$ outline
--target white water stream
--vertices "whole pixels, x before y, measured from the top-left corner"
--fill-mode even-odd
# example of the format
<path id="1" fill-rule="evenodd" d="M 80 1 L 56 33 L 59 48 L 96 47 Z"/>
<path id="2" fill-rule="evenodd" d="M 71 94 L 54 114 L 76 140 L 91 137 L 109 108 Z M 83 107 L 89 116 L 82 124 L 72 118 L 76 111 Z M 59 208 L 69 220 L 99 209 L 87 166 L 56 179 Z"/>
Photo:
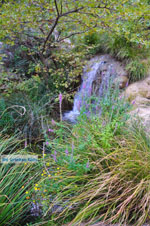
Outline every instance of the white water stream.
<path id="1" fill-rule="evenodd" d="M 80 111 L 83 106 L 85 105 L 86 101 L 86 99 L 92 95 L 92 94 L 96 94 L 100 99 L 103 94 L 104 94 L 104 90 L 107 90 L 110 78 L 111 77 L 116 74 L 114 65 L 110 63 L 110 57 L 107 55 L 103 55 L 101 56 L 97 56 L 91 59 L 87 65 L 84 69 L 82 78 L 82 82 L 81 86 L 79 90 L 75 96 L 74 103 L 72 111 L 65 113 L 63 119 L 68 121 L 75 122 L 77 117 L 80 115 Z"/>

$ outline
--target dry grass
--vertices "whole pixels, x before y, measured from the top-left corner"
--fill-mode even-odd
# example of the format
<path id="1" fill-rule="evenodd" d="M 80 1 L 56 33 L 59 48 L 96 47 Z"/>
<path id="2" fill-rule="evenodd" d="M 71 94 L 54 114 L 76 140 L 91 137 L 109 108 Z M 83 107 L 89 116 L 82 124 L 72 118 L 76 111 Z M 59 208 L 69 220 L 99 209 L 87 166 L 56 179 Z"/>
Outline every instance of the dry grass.
<path id="1" fill-rule="evenodd" d="M 87 226 L 99 220 L 105 223 L 117 223 L 120 225 L 132 224 L 140 226 L 147 222 L 150 216 L 150 156 L 149 141 L 143 132 L 136 131 L 136 136 L 133 131 L 125 136 L 119 136 L 119 138 L 114 137 L 116 145 L 113 151 L 102 158 L 97 154 L 96 159 L 92 163 L 94 167 L 92 172 L 90 172 L 88 182 L 86 177 L 86 181 L 85 185 L 80 185 L 83 181 L 79 181 L 79 186 L 74 195 L 69 197 L 69 189 L 65 188 L 59 196 L 59 199 L 63 198 L 68 200 L 68 205 L 57 218 L 61 217 L 65 218 L 74 214 L 75 217 L 71 223 L 71 226 L 80 225 L 84 222 L 88 221 Z M 72 177 L 68 172 L 67 178 Z M 81 180 L 85 180 L 83 176 Z"/>

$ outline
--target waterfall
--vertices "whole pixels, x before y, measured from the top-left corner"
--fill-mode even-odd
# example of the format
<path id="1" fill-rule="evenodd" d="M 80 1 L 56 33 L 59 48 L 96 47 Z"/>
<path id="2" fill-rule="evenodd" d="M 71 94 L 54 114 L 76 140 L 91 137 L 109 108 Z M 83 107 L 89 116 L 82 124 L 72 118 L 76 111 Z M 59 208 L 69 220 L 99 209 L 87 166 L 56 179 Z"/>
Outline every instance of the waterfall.
<path id="1" fill-rule="evenodd" d="M 99 55 L 101 56 L 96 56 L 90 60 L 83 70 L 82 82 L 81 86 L 79 90 L 76 94 L 74 99 L 74 103 L 72 111 L 65 113 L 63 119 L 68 121 L 75 122 L 77 118 L 80 114 L 80 111 L 85 104 L 87 99 L 87 98 L 91 97 L 91 95 L 95 94 L 100 99 L 104 94 L 109 87 L 109 82 L 112 77 L 116 76 L 116 72 L 115 67 L 116 65 L 114 60 L 108 55 Z"/>

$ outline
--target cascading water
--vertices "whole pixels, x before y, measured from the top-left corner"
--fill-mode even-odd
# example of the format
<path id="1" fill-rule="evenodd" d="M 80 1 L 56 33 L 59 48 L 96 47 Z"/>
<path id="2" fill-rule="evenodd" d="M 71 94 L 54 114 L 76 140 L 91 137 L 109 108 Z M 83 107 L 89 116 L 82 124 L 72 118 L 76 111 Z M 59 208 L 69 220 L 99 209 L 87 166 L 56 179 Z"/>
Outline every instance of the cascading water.
<path id="1" fill-rule="evenodd" d="M 83 72 L 82 81 L 83 79 L 81 86 L 79 90 L 75 96 L 73 108 L 73 110 L 67 113 L 65 113 L 63 119 L 66 120 L 70 121 L 74 123 L 79 115 L 81 110 L 84 106 L 86 103 L 87 98 L 91 97 L 93 94 L 99 97 L 99 102 L 104 93 L 106 93 L 109 87 L 109 83 L 110 79 L 116 77 L 117 73 L 116 72 L 116 67 L 118 66 L 118 62 L 114 61 L 109 55 L 103 55 L 101 56 L 97 56 L 91 59 L 88 64 L 85 68 Z"/>

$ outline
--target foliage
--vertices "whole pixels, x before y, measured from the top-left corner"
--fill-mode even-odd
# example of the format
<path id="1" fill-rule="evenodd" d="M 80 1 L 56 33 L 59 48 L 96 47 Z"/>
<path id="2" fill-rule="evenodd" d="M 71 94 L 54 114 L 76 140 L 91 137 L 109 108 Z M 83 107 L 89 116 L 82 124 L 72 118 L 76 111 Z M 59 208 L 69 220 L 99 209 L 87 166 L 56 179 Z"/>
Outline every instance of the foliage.
<path id="1" fill-rule="evenodd" d="M 99 43 L 99 40 L 98 33 L 94 32 L 90 32 L 84 36 L 84 40 L 85 44 L 90 45 L 96 44 L 95 45 Z"/>
<path id="2" fill-rule="evenodd" d="M 54 107 L 56 107 L 54 101 L 56 97 L 50 93 L 45 92 L 42 87 L 37 89 L 38 90 L 34 90 L 35 87 L 32 87 L 32 90 L 29 90 L 29 95 L 27 91 L 25 91 L 25 86 L 23 90 L 23 91 L 16 94 L 14 94 L 7 98 L 7 106 L 8 106 L 4 112 L 3 113 L 3 118 L 7 116 L 7 114 L 12 116 L 13 118 L 13 126 L 10 128 L 9 133 L 15 133 L 15 130 L 19 132 L 21 137 L 25 140 L 26 146 L 29 145 L 36 143 L 41 142 L 41 141 L 43 137 L 43 132 L 42 132 L 45 127 L 47 127 L 47 120 L 49 115 L 53 115 Z M 4 121 L 3 120 L 3 125 L 5 128 L 8 124 Z M 44 121 L 46 123 L 43 125 Z M 32 97 L 32 93 L 33 91 L 33 95 Z M 55 116 L 56 118 L 56 113 Z"/>
<path id="3" fill-rule="evenodd" d="M 55 1 L 5 0 L 0 3 L 0 39 L 7 47 L 1 57 L 7 70 L 0 64 L 0 87 L 1 91 L 0 106 L 0 127 L 2 131 L 0 139 L 0 149 L 3 154 L 13 153 L 25 154 L 35 150 L 42 157 L 36 166 L 22 165 L 0 165 L 0 214 L 0 224 L 19 224 L 33 206 L 40 209 L 36 219 L 39 223 L 47 225 L 58 225 L 72 221 L 72 225 L 88 220 L 94 221 L 98 219 L 122 224 L 136 222 L 140 225 L 145 222 L 149 214 L 149 140 L 142 131 L 138 131 L 135 137 L 135 130 L 126 130 L 125 123 L 128 118 L 129 105 L 120 94 L 116 88 L 114 92 L 112 87 L 106 91 L 100 102 L 94 95 L 87 100 L 87 105 L 82 108 L 80 117 L 76 126 L 49 120 L 53 118 L 58 119 L 58 93 L 71 102 L 80 82 L 82 71 L 86 58 L 92 54 L 104 52 L 110 53 L 120 60 L 124 62 L 130 75 L 130 80 L 134 81 L 143 78 L 147 72 L 147 67 L 143 60 L 149 56 L 149 32 L 150 6 L 147 0 L 140 1 L 124 0 L 119 1 L 114 0 L 102 1 L 89 0 L 79 1 Z M 19 131 L 19 137 L 11 136 Z"/>
<path id="4" fill-rule="evenodd" d="M 2 31 L 0 35 L 1 40 L 6 43 L 13 45 L 12 49 L 14 57 L 11 58 L 9 66 L 13 72 L 18 74 L 15 77 L 10 74 L 3 72 L 0 81 L 3 91 L 9 94 L 20 89 L 20 86 L 26 86 L 26 80 L 32 83 L 36 76 L 41 79 L 39 81 L 54 93 L 62 92 L 67 98 L 71 100 L 78 85 L 84 63 L 83 60 L 87 52 L 86 47 L 72 53 L 73 47 L 68 38 L 76 44 L 77 40 L 84 40 L 87 45 L 95 44 L 97 49 L 105 49 L 121 59 L 128 59 L 136 55 L 136 49 L 149 47 L 148 30 L 149 26 L 147 22 L 149 18 L 148 14 L 150 5 L 145 1 L 141 3 L 138 1 L 120 1 L 119 3 L 115 1 L 107 1 L 107 3 L 101 3 L 87 0 L 83 2 L 79 1 L 66 1 L 62 3 L 62 1 L 45 1 L 41 0 L 33 4 L 28 0 L 21 0 L 19 4 L 15 1 L 4 1 L 0 8 L 0 27 Z M 107 31 L 109 36 L 105 37 L 100 34 Z M 78 34 L 80 38 L 73 37 Z M 107 40 L 110 35 L 109 42 Z M 131 69 L 131 75 L 133 73 Z"/>
<path id="5" fill-rule="evenodd" d="M 147 0 L 142 1 L 142 3 L 138 1 L 120 1 L 119 3 L 115 1 L 107 1 L 107 3 L 91 1 L 87 0 L 83 2 L 79 1 L 72 2 L 68 1 L 63 2 L 61 1 L 51 1 L 49 4 L 49 1 L 43 1 L 41 0 L 33 4 L 28 0 L 21 0 L 18 7 L 18 3 L 13 1 L 5 1 L 2 5 L 0 10 L 1 12 L 1 21 L 0 21 L 2 33 L 1 34 L 1 39 L 6 38 L 12 43 L 16 37 L 32 37 L 38 40 L 44 40 L 44 47 L 50 39 L 51 42 L 54 30 L 57 26 L 57 32 L 61 31 L 60 37 L 57 38 L 60 40 L 67 36 L 72 36 L 73 32 L 77 26 L 76 25 L 78 22 L 78 30 L 74 32 L 78 34 L 90 30 L 94 31 L 108 29 L 115 32 L 117 34 L 121 34 L 128 39 L 129 39 L 138 43 L 148 44 L 148 33 L 149 5 Z"/>

